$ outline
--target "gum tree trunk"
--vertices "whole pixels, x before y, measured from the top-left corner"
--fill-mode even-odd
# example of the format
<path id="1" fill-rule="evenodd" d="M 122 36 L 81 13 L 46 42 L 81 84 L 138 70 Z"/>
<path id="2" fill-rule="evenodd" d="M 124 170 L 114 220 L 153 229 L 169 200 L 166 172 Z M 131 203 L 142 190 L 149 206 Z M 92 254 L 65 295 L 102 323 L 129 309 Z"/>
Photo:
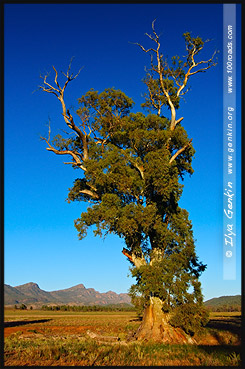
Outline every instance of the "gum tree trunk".
<path id="1" fill-rule="evenodd" d="M 147 306 L 144 312 L 142 323 L 139 328 L 136 334 L 137 340 L 144 340 L 146 341 L 151 340 L 156 342 L 169 343 L 180 343 L 178 344 L 186 343 L 190 344 L 195 343 L 195 340 L 189 336 L 181 329 L 172 327 L 169 323 L 170 318 L 170 314 L 167 314 L 162 311 L 162 302 L 159 298 L 155 297 L 151 297 L 149 306 Z"/>
<path id="2" fill-rule="evenodd" d="M 162 307 L 163 303 L 161 299 L 157 297 L 150 297 L 149 305 L 145 309 L 142 322 L 136 333 L 136 339 L 139 340 L 149 341 L 150 340 L 157 342 L 168 343 L 180 343 L 178 344 L 186 343 L 191 344 L 195 343 L 195 340 L 184 332 L 184 330 L 180 328 L 176 328 L 170 325 L 169 320 L 170 322 L 171 314 L 163 313 Z M 140 268 L 141 266 L 146 265 L 146 261 L 143 256 L 141 257 L 136 256 L 132 253 L 123 248 L 122 253 L 129 258 L 130 261 L 132 261 L 136 268 Z M 161 257 L 161 250 L 156 249 L 149 264 L 153 264 L 155 260 L 159 260 Z"/>

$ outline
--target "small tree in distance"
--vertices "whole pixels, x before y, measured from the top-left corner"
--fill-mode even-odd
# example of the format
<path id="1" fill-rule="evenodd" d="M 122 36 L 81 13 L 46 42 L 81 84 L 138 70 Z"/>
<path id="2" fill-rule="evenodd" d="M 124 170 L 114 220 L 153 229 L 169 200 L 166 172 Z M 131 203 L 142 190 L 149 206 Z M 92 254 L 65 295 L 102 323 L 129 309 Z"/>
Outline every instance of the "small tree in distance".
<path id="1" fill-rule="evenodd" d="M 92 205 L 74 222 L 80 238 L 84 239 L 88 227 L 95 226 L 94 234 L 100 236 L 112 233 L 124 239 L 125 247 L 122 251 L 130 262 L 132 275 L 136 278 L 136 284 L 131 287 L 130 294 L 135 299 L 140 298 L 144 303 L 144 313 L 142 323 L 136 334 L 137 339 L 151 339 L 162 342 L 195 342 L 191 337 L 208 320 L 204 308 L 199 277 L 206 267 L 199 261 L 196 255 L 191 221 L 186 210 L 179 207 L 178 203 L 182 194 L 183 186 L 180 182 L 187 173 L 191 175 L 193 171 L 191 164 L 194 153 L 192 142 L 181 123 L 184 117 L 177 118 L 176 113 L 180 106 L 180 99 L 187 91 L 187 84 L 190 77 L 200 72 L 204 72 L 216 64 L 214 60 L 215 52 L 209 60 L 196 60 L 206 43 L 199 37 L 193 38 L 189 32 L 184 33 L 186 55 L 182 61 L 179 56 L 174 56 L 170 61 L 160 53 L 160 41 L 152 22 L 152 35 L 147 35 L 155 46 L 147 50 L 141 45 L 137 44 L 146 53 L 151 54 L 151 66 L 144 80 L 147 90 L 143 106 L 148 110 L 148 114 L 130 112 L 134 101 L 119 90 L 109 88 L 100 93 L 92 89 L 85 94 L 78 100 L 80 105 L 77 114 L 79 121 L 75 123 L 74 117 L 66 107 L 64 93 L 68 83 L 78 76 L 70 73 L 70 64 L 63 87 L 58 83 L 58 71 L 53 67 L 55 74 L 53 86 L 47 80 L 47 75 L 43 77 L 42 90 L 55 95 L 61 103 L 63 116 L 66 124 L 74 135 L 65 138 L 58 134 L 51 142 L 50 129 L 48 138 L 41 138 L 47 142 L 47 150 L 59 155 L 70 155 L 71 161 L 65 163 L 81 170 L 81 175 L 75 181 L 68 194 L 68 201 L 86 201 Z M 168 108 L 170 112 L 170 119 L 163 115 L 163 108 Z"/>

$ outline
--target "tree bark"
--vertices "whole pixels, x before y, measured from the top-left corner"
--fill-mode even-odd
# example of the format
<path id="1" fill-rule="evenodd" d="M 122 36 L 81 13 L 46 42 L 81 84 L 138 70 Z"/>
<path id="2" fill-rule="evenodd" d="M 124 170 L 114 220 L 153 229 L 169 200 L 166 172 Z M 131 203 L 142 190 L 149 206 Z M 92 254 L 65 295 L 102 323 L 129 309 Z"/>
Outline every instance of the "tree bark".
<path id="1" fill-rule="evenodd" d="M 146 308 L 144 312 L 142 323 L 139 328 L 136 334 L 137 340 L 149 341 L 150 340 L 157 342 L 173 344 L 191 344 L 196 343 L 194 339 L 186 334 L 181 328 L 175 328 L 171 326 L 169 322 L 171 315 L 162 311 L 162 302 L 159 298 L 155 297 L 150 297 L 150 304 Z"/>

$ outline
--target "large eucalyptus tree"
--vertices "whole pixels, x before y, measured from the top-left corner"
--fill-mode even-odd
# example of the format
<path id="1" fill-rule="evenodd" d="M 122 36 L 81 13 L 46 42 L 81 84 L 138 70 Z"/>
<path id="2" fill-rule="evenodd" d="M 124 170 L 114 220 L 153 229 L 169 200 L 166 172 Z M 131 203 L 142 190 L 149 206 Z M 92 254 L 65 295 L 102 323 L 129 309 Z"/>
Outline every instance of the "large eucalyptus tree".
<path id="1" fill-rule="evenodd" d="M 64 95 L 67 84 L 78 76 L 71 73 L 71 64 L 65 76 L 65 83 L 60 86 L 57 70 L 53 67 L 55 73 L 53 85 L 47 81 L 47 75 L 43 77 L 42 90 L 55 95 L 61 104 L 64 121 L 73 134 L 66 137 L 58 135 L 51 140 L 50 131 L 48 138 L 41 138 L 47 142 L 47 150 L 59 155 L 69 155 L 72 161 L 65 163 L 81 170 L 68 195 L 68 201 L 85 201 L 91 204 L 74 223 L 80 238 L 84 238 L 88 227 L 95 226 L 94 235 L 100 235 L 113 233 L 124 239 L 125 245 L 122 251 L 130 262 L 132 275 L 136 278 L 136 284 L 131 287 L 131 294 L 134 298 L 138 296 L 144 301 L 144 313 L 142 323 L 136 335 L 136 339 L 151 339 L 164 342 L 193 342 L 192 336 L 208 319 L 202 304 L 203 300 L 199 278 L 206 266 L 199 262 L 195 250 L 192 225 L 187 212 L 178 205 L 182 192 L 184 175 L 193 173 L 192 160 L 195 151 L 182 123 L 184 118 L 177 115 L 181 98 L 188 90 L 187 85 L 189 80 L 193 75 L 204 72 L 216 64 L 214 60 L 215 53 L 207 61 L 198 59 L 205 43 L 200 37 L 192 37 L 190 33 L 184 33 L 186 56 L 182 59 L 176 55 L 169 61 L 160 51 L 160 40 L 152 22 L 152 34 L 146 34 L 152 41 L 153 47 L 149 49 L 137 44 L 146 53 L 151 54 L 151 62 L 144 81 L 147 87 L 144 104 L 147 113 L 132 113 L 133 100 L 119 90 L 109 88 L 100 93 L 92 89 L 79 98 L 79 107 L 75 118 L 67 108 Z M 163 108 L 169 109 L 170 117 L 164 116 Z"/>

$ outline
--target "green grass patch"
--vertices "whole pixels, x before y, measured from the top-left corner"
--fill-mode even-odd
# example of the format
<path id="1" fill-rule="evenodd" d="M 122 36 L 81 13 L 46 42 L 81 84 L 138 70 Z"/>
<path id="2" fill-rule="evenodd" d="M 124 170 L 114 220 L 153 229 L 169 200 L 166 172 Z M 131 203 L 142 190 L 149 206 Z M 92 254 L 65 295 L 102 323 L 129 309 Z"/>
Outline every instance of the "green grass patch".
<path id="1" fill-rule="evenodd" d="M 223 347 L 180 345 L 167 345 L 151 343 L 135 343 L 127 345 L 122 345 L 118 342 L 116 345 L 106 344 L 100 344 L 90 339 L 83 341 L 66 338 L 55 340 L 51 338 L 44 340 L 37 339 L 31 340 L 21 340 L 18 335 L 14 335 L 6 339 L 5 346 L 5 365 L 37 365 L 50 365 L 50 363 L 55 363 L 55 365 L 100 366 L 159 366 L 183 365 L 194 366 L 198 365 L 203 366 L 238 366 L 240 363 L 240 354 L 239 347 Z"/>

